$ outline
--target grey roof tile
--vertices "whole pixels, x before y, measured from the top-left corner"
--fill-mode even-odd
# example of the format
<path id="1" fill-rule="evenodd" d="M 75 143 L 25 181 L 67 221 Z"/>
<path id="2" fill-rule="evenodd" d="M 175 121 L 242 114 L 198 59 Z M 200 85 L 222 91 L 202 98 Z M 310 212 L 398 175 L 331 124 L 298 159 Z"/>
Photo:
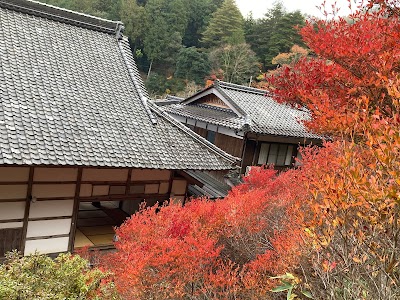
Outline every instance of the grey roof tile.
<path id="1" fill-rule="evenodd" d="M 166 103 L 160 106 L 167 112 L 171 114 L 194 119 L 217 125 L 239 130 L 245 130 L 245 124 L 249 125 L 249 131 L 255 133 L 273 135 L 314 139 L 321 139 L 322 137 L 307 130 L 303 123 L 304 120 L 309 120 L 310 116 L 306 110 L 301 110 L 293 108 L 287 105 L 278 103 L 265 93 L 267 91 L 256 89 L 220 81 L 179 103 L 174 102 Z M 226 109 L 204 104 L 197 104 L 193 99 L 204 91 L 210 89 L 214 89 L 224 96 L 224 99 L 241 114 L 237 115 L 232 109 Z"/>
<path id="2" fill-rule="evenodd" d="M 127 39 L 115 37 L 119 23 L 79 14 L 26 0 L 0 0 L 0 164 L 32 164 L 75 165 L 172 169 L 231 169 L 237 160 L 191 132 L 147 101 L 148 96 L 132 56 Z"/>
<path id="3" fill-rule="evenodd" d="M 202 186 L 196 185 L 198 184 L 193 184 L 188 186 L 188 191 L 190 195 L 197 197 L 205 196 L 211 199 L 222 198 L 226 197 L 231 189 L 231 187 L 225 183 L 220 181 L 211 175 L 205 172 L 201 171 L 185 171 L 189 176 L 195 179 L 202 184 Z"/>

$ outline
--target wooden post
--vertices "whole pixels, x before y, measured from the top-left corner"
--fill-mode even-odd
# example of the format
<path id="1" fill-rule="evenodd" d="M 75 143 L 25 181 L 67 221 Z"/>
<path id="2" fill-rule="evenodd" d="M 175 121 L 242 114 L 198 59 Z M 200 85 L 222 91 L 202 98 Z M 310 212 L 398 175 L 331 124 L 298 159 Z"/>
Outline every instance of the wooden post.
<path id="1" fill-rule="evenodd" d="M 33 183 L 34 167 L 31 166 L 29 170 L 29 175 L 27 192 L 24 216 L 22 233 L 21 237 L 21 241 L 20 250 L 23 256 L 25 249 L 26 238 L 27 232 L 28 222 L 29 216 L 30 206 L 32 199 L 32 187 Z"/>
<path id="2" fill-rule="evenodd" d="M 74 203 L 72 215 L 71 228 L 69 236 L 69 238 L 68 249 L 71 253 L 74 249 L 75 238 L 77 225 L 79 209 L 80 197 L 80 191 L 82 176 L 83 167 L 78 167 L 78 171 L 76 184 L 74 200 Z"/>

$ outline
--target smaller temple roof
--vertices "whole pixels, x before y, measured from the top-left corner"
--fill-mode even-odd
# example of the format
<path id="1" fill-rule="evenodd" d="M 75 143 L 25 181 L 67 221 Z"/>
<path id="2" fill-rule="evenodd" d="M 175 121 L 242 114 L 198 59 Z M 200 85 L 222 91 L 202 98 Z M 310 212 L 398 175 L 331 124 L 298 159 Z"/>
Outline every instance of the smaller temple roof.
<path id="1" fill-rule="evenodd" d="M 308 111 L 304 109 L 296 109 L 285 104 L 278 103 L 263 90 L 220 81 L 217 81 L 212 85 L 182 101 L 169 101 L 160 105 L 161 101 L 157 102 L 163 109 L 170 114 L 193 119 L 237 130 L 245 131 L 260 134 L 312 139 L 321 139 L 321 136 L 313 133 L 306 129 L 303 121 L 311 119 Z M 214 94 L 227 105 L 224 107 L 211 105 L 200 100 L 210 94 Z"/>

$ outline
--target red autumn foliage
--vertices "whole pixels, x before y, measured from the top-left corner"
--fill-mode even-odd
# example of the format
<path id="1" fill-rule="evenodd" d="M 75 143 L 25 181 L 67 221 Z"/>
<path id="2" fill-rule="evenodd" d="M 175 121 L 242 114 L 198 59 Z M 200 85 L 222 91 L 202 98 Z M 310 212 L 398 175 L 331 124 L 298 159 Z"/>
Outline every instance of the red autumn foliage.
<path id="1" fill-rule="evenodd" d="M 274 94 L 282 101 L 287 100 L 293 104 L 305 106 L 314 118 L 306 124 L 316 132 L 332 135 L 332 141 L 319 148 L 307 148 L 303 150 L 303 167 L 278 174 L 269 169 L 254 168 L 243 184 L 232 191 L 226 199 L 214 202 L 203 199 L 194 200 L 183 207 L 173 204 L 159 208 L 147 208 L 133 216 L 117 232 L 119 239 L 116 252 L 103 263 L 115 273 L 115 284 L 126 299 L 277 299 L 268 292 L 273 283 L 269 277 L 290 272 L 302 278 L 305 290 L 311 290 L 316 299 L 396 299 L 400 293 L 400 208 L 400 122 L 399 31 L 399 17 L 392 1 L 377 0 L 383 5 L 381 9 L 359 12 L 352 16 L 351 22 L 345 19 L 316 21 L 302 29 L 302 34 L 315 56 L 305 58 L 290 66 L 280 69 L 270 82 L 275 87 Z"/>
<path id="2" fill-rule="evenodd" d="M 383 8 L 378 10 L 359 11 L 347 18 L 340 18 L 336 20 L 319 20 L 309 21 L 307 25 L 301 29 L 301 35 L 307 44 L 317 57 L 313 58 L 304 58 L 294 65 L 280 69 L 280 74 L 271 77 L 270 82 L 275 88 L 274 93 L 278 100 L 297 104 L 309 108 L 313 118 L 308 126 L 315 131 L 336 135 L 357 133 L 357 125 L 378 108 L 383 116 L 390 116 L 395 110 L 386 86 L 396 79 L 399 70 L 400 50 L 398 43 L 400 36 L 400 21 L 398 16 L 390 16 L 391 12 Z M 384 4 L 389 1 L 379 1 Z"/>
<path id="3" fill-rule="evenodd" d="M 311 213 L 305 224 L 311 246 L 304 266 L 304 275 L 315 297 L 327 299 L 397 299 L 400 292 L 399 246 L 400 160 L 400 78 L 399 74 L 400 68 L 400 18 L 398 1 L 377 0 L 366 3 L 370 10 L 362 10 L 347 18 L 310 22 L 300 31 L 315 56 L 302 59 L 295 64 L 281 69 L 270 81 L 274 88 L 274 93 L 279 100 L 306 107 L 314 117 L 306 126 L 317 132 L 331 135 L 333 141 L 318 149 L 306 149 L 303 158 L 303 166 L 298 174 L 310 194 L 305 199 Z"/>
<path id="4" fill-rule="evenodd" d="M 121 294 L 127 299 L 184 299 L 192 297 L 198 299 L 265 299 L 271 284 L 269 277 L 297 266 L 302 235 L 300 226 L 303 213 L 298 198 L 291 193 L 289 183 L 293 181 L 295 174 L 290 172 L 279 174 L 270 169 L 254 168 L 246 179 L 244 184 L 234 189 L 226 199 L 214 202 L 206 199 L 197 199 L 188 203 L 183 207 L 173 203 L 160 207 L 144 208 L 128 220 L 117 230 L 118 240 L 116 253 L 107 257 L 104 263 L 115 275 L 115 283 Z"/>

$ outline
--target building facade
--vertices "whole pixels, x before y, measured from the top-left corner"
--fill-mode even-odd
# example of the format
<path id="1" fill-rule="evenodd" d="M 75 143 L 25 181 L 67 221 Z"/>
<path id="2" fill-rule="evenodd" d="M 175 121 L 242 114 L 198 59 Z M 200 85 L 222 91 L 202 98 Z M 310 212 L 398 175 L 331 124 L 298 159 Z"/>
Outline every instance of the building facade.
<path id="1" fill-rule="evenodd" d="M 184 201 L 188 183 L 193 179 L 184 170 L 226 171 L 235 167 L 236 159 L 176 121 L 150 102 L 132 55 L 127 38 L 123 36 L 123 24 L 86 15 L 28 0 L 0 0 L 0 209 L 0 258 L 7 251 L 16 249 L 27 255 L 34 252 L 53 253 L 72 251 L 78 247 L 89 246 L 102 248 L 112 246 L 113 227 L 119 225 L 145 201 L 149 204 L 161 203 L 171 198 L 175 201 Z"/>

